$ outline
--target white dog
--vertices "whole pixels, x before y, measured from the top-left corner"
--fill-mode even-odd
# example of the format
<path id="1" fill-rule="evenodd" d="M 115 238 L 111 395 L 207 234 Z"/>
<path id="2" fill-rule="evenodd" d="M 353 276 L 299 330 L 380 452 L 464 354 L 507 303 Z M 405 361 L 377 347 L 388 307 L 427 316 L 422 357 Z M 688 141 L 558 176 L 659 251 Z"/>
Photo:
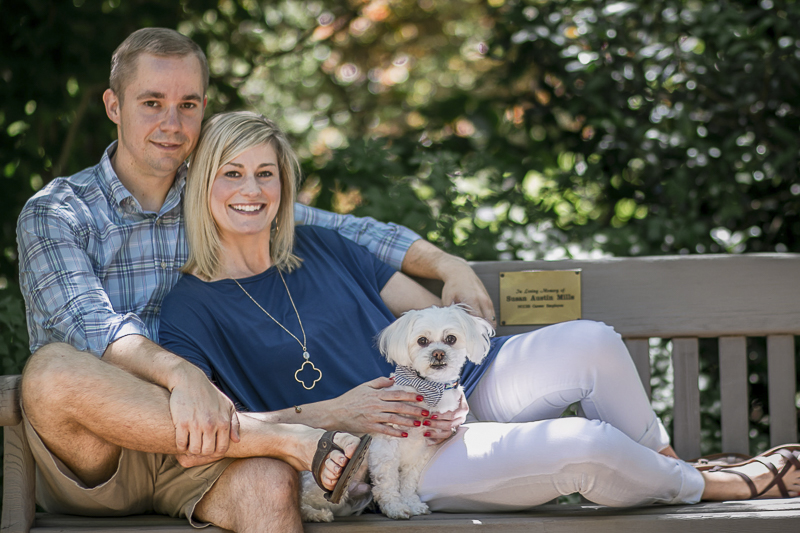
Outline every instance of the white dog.
<path id="1" fill-rule="evenodd" d="M 460 371 L 468 359 L 478 365 L 488 352 L 494 331 L 488 321 L 469 315 L 467 306 L 453 305 L 448 307 L 433 307 L 417 311 L 409 311 L 382 332 L 379 337 L 380 350 L 387 360 L 396 364 L 395 385 L 386 390 L 401 390 L 417 392 L 423 396 L 431 413 L 451 411 L 458 407 L 461 395 L 459 381 Z M 417 493 L 417 486 L 422 469 L 433 455 L 437 447 L 429 445 L 424 433 L 427 428 L 423 426 L 410 431 L 408 438 L 397 438 L 384 435 L 374 435 L 368 458 L 373 487 L 373 495 L 384 514 L 394 519 L 405 519 L 430 512 L 427 505 L 421 501 Z"/>

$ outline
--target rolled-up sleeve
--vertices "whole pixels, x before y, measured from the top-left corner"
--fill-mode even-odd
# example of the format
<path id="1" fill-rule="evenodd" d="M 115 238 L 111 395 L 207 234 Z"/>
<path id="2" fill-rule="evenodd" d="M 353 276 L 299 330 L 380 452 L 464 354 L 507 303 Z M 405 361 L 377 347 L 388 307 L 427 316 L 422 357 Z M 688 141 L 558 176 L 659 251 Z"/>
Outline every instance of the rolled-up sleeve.
<path id="1" fill-rule="evenodd" d="M 23 210 L 18 220 L 17 233 L 19 256 L 20 283 L 26 306 L 26 314 L 31 352 L 46 344 L 54 342 L 65 342 L 101 357 L 109 344 L 126 335 L 136 334 L 148 337 L 147 327 L 135 313 L 116 313 L 103 286 L 93 269 L 92 262 L 86 251 L 86 232 L 91 230 L 80 225 L 73 213 L 58 206 L 37 203 L 34 198 Z"/>
<path id="2" fill-rule="evenodd" d="M 312 225 L 327 228 L 335 231 L 344 237 L 366 248 L 376 257 L 399 271 L 409 247 L 417 240 L 421 238 L 418 234 L 402 226 L 392 223 L 382 223 L 370 217 L 356 217 L 352 215 L 341 215 L 314 208 L 297 203 L 295 207 L 295 220 L 297 225 Z"/>

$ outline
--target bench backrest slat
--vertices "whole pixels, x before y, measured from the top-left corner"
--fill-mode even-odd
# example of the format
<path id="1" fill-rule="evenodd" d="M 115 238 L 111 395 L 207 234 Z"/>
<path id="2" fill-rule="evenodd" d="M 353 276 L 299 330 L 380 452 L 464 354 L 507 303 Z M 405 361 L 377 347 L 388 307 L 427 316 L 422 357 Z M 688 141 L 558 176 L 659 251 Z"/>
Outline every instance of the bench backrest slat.
<path id="1" fill-rule="evenodd" d="M 719 338 L 720 393 L 721 413 L 721 430 L 722 450 L 732 453 L 749 454 L 749 411 L 746 339 L 743 335 Z"/>
<path id="2" fill-rule="evenodd" d="M 797 441 L 797 409 L 795 403 L 796 382 L 794 337 L 790 335 L 772 335 L 767 337 L 767 350 L 770 426 L 770 440 L 772 446 Z"/>
<path id="3" fill-rule="evenodd" d="M 582 296 L 583 318 L 602 321 L 613 326 L 625 337 L 645 338 L 650 337 L 713 337 L 737 335 L 762 336 L 773 334 L 800 334 L 800 258 L 800 254 L 746 254 L 742 255 L 672 256 L 590 260 L 489 262 L 474 263 L 473 267 L 485 284 L 499 312 L 499 273 L 505 271 L 582 269 Z M 499 326 L 499 335 L 520 333 L 531 329 L 523 326 Z"/>
<path id="4" fill-rule="evenodd" d="M 700 456 L 700 428 L 699 389 L 698 385 L 699 375 L 699 344 L 697 338 L 678 338 L 673 340 L 673 350 L 672 359 L 674 371 L 674 449 L 680 457 L 687 459 L 695 458 Z"/>
<path id="5" fill-rule="evenodd" d="M 649 339 L 626 339 L 625 342 L 636 367 L 642 383 L 649 398 L 651 397 L 651 385 L 650 381 L 651 375 L 651 366 L 649 352 Z"/>

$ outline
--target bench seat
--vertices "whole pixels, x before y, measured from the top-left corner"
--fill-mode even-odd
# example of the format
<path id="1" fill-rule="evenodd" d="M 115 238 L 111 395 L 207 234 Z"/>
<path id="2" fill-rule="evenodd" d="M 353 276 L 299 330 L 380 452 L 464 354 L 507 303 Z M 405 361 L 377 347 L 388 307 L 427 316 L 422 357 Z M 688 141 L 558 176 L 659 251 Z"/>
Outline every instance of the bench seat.
<path id="1" fill-rule="evenodd" d="M 601 533 L 700 533 L 713 532 L 740 533 L 788 533 L 797 530 L 800 523 L 800 500 L 764 500 L 712 503 L 676 506 L 656 506 L 623 510 L 591 505 L 544 505 L 531 512 L 483 514 L 453 514 L 437 513 L 404 521 L 394 521 L 379 515 L 369 515 L 340 519 L 330 524 L 305 524 L 306 533 L 381 533 L 395 531 L 405 533 L 458 533 L 487 531 L 509 533 L 578 533 L 582 532 Z M 79 531 L 90 533 L 122 533 L 133 532 L 168 533 L 196 531 L 183 520 L 157 516 L 140 516 L 121 519 L 89 519 L 71 516 L 38 514 L 32 533 L 47 533 Z M 203 530 L 208 533 L 226 531 L 214 526 Z"/>
<path id="2" fill-rule="evenodd" d="M 747 337 L 766 337 L 768 372 L 770 441 L 772 445 L 797 441 L 796 336 L 800 335 L 800 254 L 748 254 L 740 255 L 674 256 L 557 261 L 476 262 L 472 264 L 499 309 L 499 273 L 509 271 L 582 269 L 582 318 L 602 321 L 614 327 L 624 337 L 646 390 L 650 392 L 650 338 L 671 339 L 674 375 L 673 444 L 681 458 L 700 456 L 699 338 L 714 338 L 718 340 L 721 393 L 721 440 L 717 451 L 749 453 L 749 421 Z M 616 533 L 790 532 L 800 530 L 800 500 L 763 500 L 622 509 L 614 509 L 591 505 L 545 505 L 525 513 L 467 514 L 435 514 L 397 522 L 376 514 L 340 519 L 330 524 L 307 524 L 304 530 L 310 533 L 364 533 L 396 531 L 407 533 L 473 531 L 479 532 Z M 0 375 L 0 421 L 5 433 L 2 532 L 161 532 L 194 531 L 185 521 L 156 516 L 142 516 L 112 519 L 34 514 L 33 494 L 34 486 L 33 463 L 19 424 L 18 377 Z M 533 327 L 499 326 L 499 335 L 521 333 Z M 434 291 L 442 287 L 434 282 L 427 285 Z M 213 527 L 204 531 L 224 531 Z"/>

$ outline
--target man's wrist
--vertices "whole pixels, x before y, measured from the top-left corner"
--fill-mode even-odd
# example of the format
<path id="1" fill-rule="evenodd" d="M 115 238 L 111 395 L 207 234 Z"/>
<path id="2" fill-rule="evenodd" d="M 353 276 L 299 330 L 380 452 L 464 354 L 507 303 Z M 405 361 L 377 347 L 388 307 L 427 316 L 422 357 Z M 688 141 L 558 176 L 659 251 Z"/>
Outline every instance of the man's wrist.
<path id="1" fill-rule="evenodd" d="M 170 353 L 174 358 L 166 377 L 166 388 L 171 392 L 177 387 L 185 386 L 197 379 L 206 377 L 202 370 L 189 362 L 181 358 Z"/>

